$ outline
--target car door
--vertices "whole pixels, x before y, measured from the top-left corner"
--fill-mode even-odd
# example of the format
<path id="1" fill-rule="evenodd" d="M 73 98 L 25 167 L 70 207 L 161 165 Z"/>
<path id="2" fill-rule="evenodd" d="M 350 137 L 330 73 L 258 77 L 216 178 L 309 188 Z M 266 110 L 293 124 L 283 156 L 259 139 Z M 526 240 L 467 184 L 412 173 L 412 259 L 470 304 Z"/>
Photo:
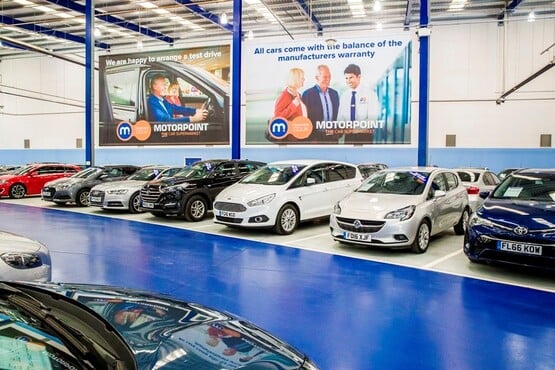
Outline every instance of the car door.
<path id="1" fill-rule="evenodd" d="M 447 194 L 446 194 L 448 209 L 448 223 L 447 228 L 455 224 L 459 221 L 461 215 L 464 209 L 468 203 L 468 196 L 465 187 L 461 185 L 459 179 L 455 173 L 449 172 L 444 172 L 444 177 L 446 181 L 447 189 Z"/>
<path id="2" fill-rule="evenodd" d="M 212 200 L 225 188 L 237 182 L 243 175 L 239 173 L 237 167 L 237 163 L 233 161 L 228 161 L 219 164 L 215 167 L 210 176 L 210 178 L 206 186 Z"/>
<path id="3" fill-rule="evenodd" d="M 299 205 L 300 213 L 302 220 L 325 216 L 331 213 L 327 211 L 331 201 L 329 197 L 330 195 L 326 186 L 326 173 L 327 163 L 315 164 L 306 169 L 302 175 L 294 182 L 290 188 L 285 191 L 289 192 L 286 197 Z"/>
<path id="4" fill-rule="evenodd" d="M 433 198 L 433 205 L 431 215 L 433 221 L 432 232 L 435 233 L 448 228 L 450 216 L 450 201 L 447 195 L 447 184 L 443 172 L 439 172 L 432 173 L 431 184 L 428 197 Z M 437 196 L 438 191 L 444 192 L 446 194 L 442 196 Z"/>
<path id="5" fill-rule="evenodd" d="M 339 163 L 329 163 L 326 168 L 326 188 L 329 193 L 329 213 L 331 213 L 333 207 L 337 201 L 338 201 L 354 190 L 354 188 L 361 183 L 355 180 L 357 172 L 355 166 L 351 166 Z"/>

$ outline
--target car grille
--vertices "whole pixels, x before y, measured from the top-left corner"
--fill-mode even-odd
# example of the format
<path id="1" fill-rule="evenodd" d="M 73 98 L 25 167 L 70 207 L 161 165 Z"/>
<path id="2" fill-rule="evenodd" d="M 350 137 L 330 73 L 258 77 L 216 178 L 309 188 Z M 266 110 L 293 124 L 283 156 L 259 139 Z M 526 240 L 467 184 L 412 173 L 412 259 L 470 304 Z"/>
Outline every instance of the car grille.
<path id="1" fill-rule="evenodd" d="M 373 233 L 377 232 L 384 226 L 385 222 L 383 221 L 362 220 L 347 218 L 340 217 L 336 217 L 337 223 L 343 230 L 364 233 Z M 353 224 L 358 220 L 362 226 L 357 227 Z"/>
<path id="2" fill-rule="evenodd" d="M 214 204 L 214 208 L 220 210 L 224 211 L 237 212 L 242 212 L 246 211 L 246 207 L 244 205 L 236 203 L 224 202 L 217 202 Z"/>
<path id="3" fill-rule="evenodd" d="M 142 202 L 143 201 L 149 202 L 153 202 L 157 201 L 161 193 L 159 185 L 146 185 L 146 186 L 142 188 L 140 194 Z"/>
<path id="4" fill-rule="evenodd" d="M 533 266 L 541 268 L 554 269 L 554 264 L 555 258 L 546 256 L 532 256 L 520 254 L 515 254 L 507 252 L 500 252 L 496 250 L 488 249 L 484 249 L 480 255 L 480 257 L 488 260 L 501 262 L 515 264 Z"/>
<path id="5" fill-rule="evenodd" d="M 224 222 L 231 223 L 239 224 L 243 221 L 242 220 L 241 218 L 232 218 L 228 217 L 216 216 L 216 220 Z"/>
<path id="6" fill-rule="evenodd" d="M 104 191 L 94 190 L 92 191 L 91 191 L 89 195 L 90 205 L 102 205 L 104 200 L 105 193 Z"/>

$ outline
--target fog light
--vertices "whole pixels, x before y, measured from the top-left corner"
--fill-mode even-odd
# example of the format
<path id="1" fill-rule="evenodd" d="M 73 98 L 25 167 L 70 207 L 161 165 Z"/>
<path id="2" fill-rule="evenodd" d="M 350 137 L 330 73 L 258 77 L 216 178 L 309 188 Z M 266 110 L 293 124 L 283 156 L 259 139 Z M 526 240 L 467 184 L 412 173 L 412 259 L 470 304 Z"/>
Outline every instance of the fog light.
<path id="1" fill-rule="evenodd" d="M 408 237 L 407 239 L 406 235 L 402 234 L 396 234 L 392 237 L 396 240 L 399 241 L 408 241 Z"/>
<path id="2" fill-rule="evenodd" d="M 260 223 L 265 222 L 269 220 L 267 216 L 263 215 L 258 215 L 260 216 L 256 216 L 249 218 L 249 223 Z"/>

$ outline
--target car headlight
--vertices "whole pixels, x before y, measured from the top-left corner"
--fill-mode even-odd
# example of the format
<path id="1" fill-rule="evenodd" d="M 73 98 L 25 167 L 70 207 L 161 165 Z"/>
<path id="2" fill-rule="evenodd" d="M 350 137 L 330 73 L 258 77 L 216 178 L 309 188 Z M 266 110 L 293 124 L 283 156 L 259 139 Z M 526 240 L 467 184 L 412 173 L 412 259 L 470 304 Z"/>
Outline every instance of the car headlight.
<path id="1" fill-rule="evenodd" d="M 339 202 L 337 202 L 334 207 L 333 212 L 335 214 L 340 215 L 342 210 L 340 205 Z"/>
<path id="2" fill-rule="evenodd" d="M 416 206 L 412 205 L 390 212 L 389 213 L 385 215 L 385 219 L 398 219 L 401 221 L 403 221 L 411 218 L 415 212 Z"/>
<path id="3" fill-rule="evenodd" d="M 161 193 L 175 193 L 177 192 L 177 188 L 173 186 L 167 186 L 165 187 L 161 187 L 160 190 Z"/>
<path id="4" fill-rule="evenodd" d="M 108 190 L 107 193 L 110 194 L 116 195 L 120 195 L 128 193 L 129 189 L 116 189 L 112 190 Z"/>
<path id="5" fill-rule="evenodd" d="M 69 188 L 73 185 L 71 184 L 61 184 L 56 186 L 56 190 L 64 190 Z"/>
<path id="6" fill-rule="evenodd" d="M 19 269 L 25 269 L 38 267 L 42 265 L 41 257 L 37 254 L 25 253 L 7 252 L 9 253 L 4 253 L 0 255 L 0 257 L 5 263 L 14 268 Z"/>
<path id="7" fill-rule="evenodd" d="M 270 194 L 247 202 L 248 207 L 252 207 L 264 205 L 269 203 L 274 199 L 276 194 L 274 193 Z"/>
<path id="8" fill-rule="evenodd" d="M 495 225 L 489 220 L 488 219 L 477 216 L 474 212 L 469 220 L 469 226 L 486 226 L 491 227 Z"/>

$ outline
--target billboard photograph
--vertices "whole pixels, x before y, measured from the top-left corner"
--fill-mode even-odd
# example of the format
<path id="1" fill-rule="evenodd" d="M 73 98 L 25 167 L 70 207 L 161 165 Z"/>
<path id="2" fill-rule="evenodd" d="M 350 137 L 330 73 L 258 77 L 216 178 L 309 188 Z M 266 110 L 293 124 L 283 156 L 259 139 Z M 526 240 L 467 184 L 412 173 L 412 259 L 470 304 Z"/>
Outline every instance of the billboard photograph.
<path id="1" fill-rule="evenodd" d="M 246 112 L 246 144 L 254 145 L 289 144 L 333 145 L 352 144 L 410 144 L 410 97 L 411 41 L 409 35 L 402 34 L 398 36 L 327 40 L 321 38 L 284 42 L 248 42 L 244 56 L 243 68 L 246 82 L 245 96 Z"/>
<path id="2" fill-rule="evenodd" d="M 185 49 L 175 49 L 127 54 L 99 56 L 99 146 L 144 145 L 229 145 L 230 99 L 230 46 L 226 45 Z"/>

